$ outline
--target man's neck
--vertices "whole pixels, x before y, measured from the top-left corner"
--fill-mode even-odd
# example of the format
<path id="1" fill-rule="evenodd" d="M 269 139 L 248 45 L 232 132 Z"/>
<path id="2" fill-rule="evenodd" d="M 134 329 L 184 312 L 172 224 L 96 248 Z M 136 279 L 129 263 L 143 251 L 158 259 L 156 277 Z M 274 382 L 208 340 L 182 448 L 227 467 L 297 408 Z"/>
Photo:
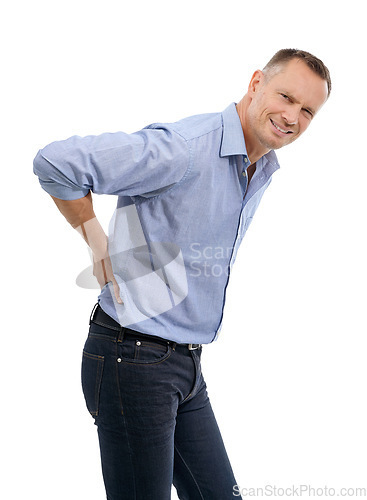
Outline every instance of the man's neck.
<path id="1" fill-rule="evenodd" d="M 247 166 L 247 174 L 248 180 L 246 190 L 244 195 L 243 198 L 244 199 L 249 188 L 250 182 L 256 170 L 256 163 L 252 163 L 248 168 Z"/>
<path id="2" fill-rule="evenodd" d="M 248 183 L 248 186 L 254 174 L 256 169 L 256 163 L 252 163 L 247 169 Z"/>
<path id="3" fill-rule="evenodd" d="M 246 114 L 246 110 L 249 104 L 249 100 L 246 94 L 236 106 L 236 109 L 240 119 L 241 124 L 245 142 L 247 154 L 251 164 L 254 164 L 263 156 L 270 151 L 267 149 L 257 141 L 252 139 L 251 135 L 251 131 L 246 128 L 245 119 Z"/>

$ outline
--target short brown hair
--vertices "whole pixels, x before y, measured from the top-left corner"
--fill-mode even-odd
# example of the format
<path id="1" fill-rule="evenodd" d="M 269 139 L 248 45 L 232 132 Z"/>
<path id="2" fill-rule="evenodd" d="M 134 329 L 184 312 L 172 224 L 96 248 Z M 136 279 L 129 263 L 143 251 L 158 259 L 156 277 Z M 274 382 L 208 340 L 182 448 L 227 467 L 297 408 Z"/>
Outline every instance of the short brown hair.
<path id="1" fill-rule="evenodd" d="M 266 65 L 263 70 L 264 71 L 273 69 L 277 66 L 284 64 L 289 61 L 296 58 L 301 60 L 305 62 L 305 64 L 323 79 L 327 82 L 328 90 L 328 98 L 331 91 L 331 81 L 330 74 L 328 69 L 322 61 L 313 55 L 308 52 L 296 49 L 281 49 L 274 55 Z"/>

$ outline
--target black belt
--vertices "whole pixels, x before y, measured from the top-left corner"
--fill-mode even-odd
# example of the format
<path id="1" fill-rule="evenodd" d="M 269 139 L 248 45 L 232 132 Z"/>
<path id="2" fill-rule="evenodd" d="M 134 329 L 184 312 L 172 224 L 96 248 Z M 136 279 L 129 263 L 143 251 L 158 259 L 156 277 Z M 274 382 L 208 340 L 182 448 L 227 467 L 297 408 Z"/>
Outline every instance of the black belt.
<path id="1" fill-rule="evenodd" d="M 106 313 L 102 309 L 99 304 L 96 304 L 92 311 L 89 323 L 92 322 L 101 326 L 104 326 L 112 330 L 110 335 L 118 338 L 122 337 L 132 338 L 136 340 L 150 340 L 150 341 L 166 345 L 171 345 L 172 347 L 181 346 L 188 348 L 190 350 L 196 350 L 203 346 L 200 344 L 182 344 L 166 339 L 157 336 L 145 334 L 122 326 Z"/>

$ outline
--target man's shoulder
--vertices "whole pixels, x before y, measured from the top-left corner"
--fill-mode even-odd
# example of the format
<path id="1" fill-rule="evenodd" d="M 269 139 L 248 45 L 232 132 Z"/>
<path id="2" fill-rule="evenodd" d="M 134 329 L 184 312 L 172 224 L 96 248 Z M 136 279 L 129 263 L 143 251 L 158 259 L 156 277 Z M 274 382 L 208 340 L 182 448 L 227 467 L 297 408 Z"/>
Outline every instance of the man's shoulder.
<path id="1" fill-rule="evenodd" d="M 174 131 L 181 136 L 187 141 L 200 137 L 222 128 L 222 115 L 221 111 L 216 113 L 211 113 L 199 114 L 184 118 L 178 121 L 171 123 L 156 123 L 149 125 L 149 128 L 163 128 Z"/>

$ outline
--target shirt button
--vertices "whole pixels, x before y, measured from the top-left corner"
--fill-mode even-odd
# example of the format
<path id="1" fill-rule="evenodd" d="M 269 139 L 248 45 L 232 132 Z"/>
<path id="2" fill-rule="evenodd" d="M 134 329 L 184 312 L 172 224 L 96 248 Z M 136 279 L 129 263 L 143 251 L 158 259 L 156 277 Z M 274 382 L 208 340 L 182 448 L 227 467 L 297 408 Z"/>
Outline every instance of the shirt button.
<path id="1" fill-rule="evenodd" d="M 245 178 L 246 176 L 247 175 L 245 171 L 243 171 L 242 174 Z"/>
<path id="2" fill-rule="evenodd" d="M 247 163 L 248 162 L 248 158 L 246 157 L 244 157 L 244 162 Z"/>
<path id="3" fill-rule="evenodd" d="M 136 341 L 136 345 L 139 346 L 141 345 L 141 343 L 138 339 L 138 341 Z"/>

